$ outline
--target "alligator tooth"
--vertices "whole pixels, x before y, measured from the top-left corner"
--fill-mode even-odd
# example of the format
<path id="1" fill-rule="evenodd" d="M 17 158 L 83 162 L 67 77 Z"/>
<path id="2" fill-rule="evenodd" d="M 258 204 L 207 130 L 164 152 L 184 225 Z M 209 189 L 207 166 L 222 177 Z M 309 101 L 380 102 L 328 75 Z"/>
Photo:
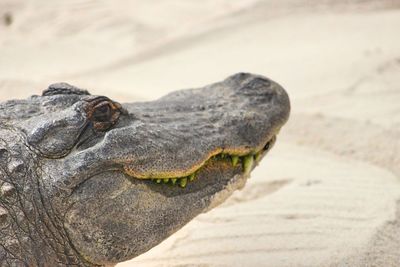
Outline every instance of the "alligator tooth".
<path id="1" fill-rule="evenodd" d="M 163 181 L 166 185 L 169 181 L 169 178 L 164 178 Z"/>
<path id="2" fill-rule="evenodd" d="M 249 156 L 245 156 L 243 160 L 243 169 L 245 174 L 249 174 L 252 168 L 254 163 L 254 159 L 253 155 L 247 155 Z"/>
<path id="3" fill-rule="evenodd" d="M 254 155 L 254 159 L 257 161 L 259 161 L 261 159 L 262 153 L 260 150 L 259 152 L 258 152 Z"/>
<path id="4" fill-rule="evenodd" d="M 187 182 L 187 178 L 185 177 L 186 178 L 181 178 L 179 182 L 180 182 L 180 187 L 184 188 L 185 186 L 186 188 Z"/>
<path id="5" fill-rule="evenodd" d="M 177 178 L 171 178 L 171 181 L 173 185 L 175 185 L 177 180 Z"/>
<path id="6" fill-rule="evenodd" d="M 239 156 L 231 156 L 231 159 L 233 167 L 235 167 L 237 164 L 239 160 Z"/>
<path id="7" fill-rule="evenodd" d="M 195 173 L 192 173 L 192 174 L 188 176 L 188 180 L 191 181 L 193 181 L 195 178 Z"/>
<path id="8" fill-rule="evenodd" d="M 156 183 L 159 183 L 157 184 L 161 183 L 162 179 L 156 179 Z"/>

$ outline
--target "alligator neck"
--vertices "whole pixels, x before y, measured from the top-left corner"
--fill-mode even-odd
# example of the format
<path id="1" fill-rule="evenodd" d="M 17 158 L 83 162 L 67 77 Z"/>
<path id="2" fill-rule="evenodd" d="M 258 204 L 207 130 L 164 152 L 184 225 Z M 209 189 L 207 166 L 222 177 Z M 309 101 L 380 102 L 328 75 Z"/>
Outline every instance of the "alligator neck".
<path id="1" fill-rule="evenodd" d="M 22 136 L 16 133 L 15 129 L 3 128 L 0 131 L 0 249 L 0 262 L 6 266 L 64 266 L 69 264 L 83 266 L 91 265 L 83 260 L 70 243 L 63 226 L 63 218 L 54 215 L 63 213 L 53 211 L 64 208 L 59 203 L 55 203 L 48 197 L 44 193 L 42 182 L 40 178 L 40 165 L 37 161 L 36 157 L 26 146 Z"/>

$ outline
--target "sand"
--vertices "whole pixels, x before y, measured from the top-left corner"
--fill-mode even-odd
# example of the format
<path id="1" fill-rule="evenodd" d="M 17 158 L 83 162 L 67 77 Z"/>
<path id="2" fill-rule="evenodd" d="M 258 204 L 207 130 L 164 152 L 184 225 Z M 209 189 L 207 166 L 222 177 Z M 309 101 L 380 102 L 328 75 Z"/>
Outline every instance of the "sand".
<path id="1" fill-rule="evenodd" d="M 235 72 L 248 71 L 265 75 L 279 82 L 287 89 L 292 101 L 292 114 L 287 126 L 282 129 L 275 147 L 257 168 L 243 190 L 236 193 L 220 207 L 198 217 L 157 247 L 121 266 L 400 266 L 400 34 L 400 1 L 319 1 L 313 0 L 255 1 L 177 1 L 66 1 L 56 4 L 51 1 L 3 0 L 0 4 L 0 67 L 0 100 L 25 97 L 39 93 L 51 82 L 66 81 L 88 89 L 94 94 L 105 94 L 121 102 L 154 99 L 176 89 L 201 86 L 222 79 Z M 11 14 L 13 23 L 7 25 L 6 13 Z"/>

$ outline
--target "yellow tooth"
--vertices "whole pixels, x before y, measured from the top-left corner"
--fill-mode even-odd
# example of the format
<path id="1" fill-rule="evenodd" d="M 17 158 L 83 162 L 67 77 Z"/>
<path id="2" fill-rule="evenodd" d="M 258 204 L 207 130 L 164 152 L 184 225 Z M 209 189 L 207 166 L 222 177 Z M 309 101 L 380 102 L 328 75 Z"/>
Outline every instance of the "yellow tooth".
<path id="1" fill-rule="evenodd" d="M 177 180 L 177 178 L 171 178 L 172 184 L 175 185 Z"/>
<path id="2" fill-rule="evenodd" d="M 159 182 L 160 184 L 162 179 L 157 179 L 156 182 L 157 183 L 159 184 Z"/>
<path id="3" fill-rule="evenodd" d="M 195 173 L 192 173 L 192 174 L 188 176 L 188 180 L 191 181 L 193 181 L 195 178 Z"/>
<path id="4" fill-rule="evenodd" d="M 239 160 L 239 156 L 231 156 L 231 159 L 233 167 L 235 167 L 237 164 Z"/>
<path id="5" fill-rule="evenodd" d="M 252 168 L 254 163 L 254 159 L 253 155 L 248 155 L 243 158 L 243 169 L 245 174 L 249 174 Z"/>
<path id="6" fill-rule="evenodd" d="M 169 182 L 169 178 L 164 178 L 163 181 L 165 184 Z"/>
<path id="7" fill-rule="evenodd" d="M 261 159 L 262 153 L 260 150 L 259 152 L 257 152 L 254 156 L 255 161 L 259 161 Z"/>
<path id="8" fill-rule="evenodd" d="M 185 177 L 186 178 L 181 178 L 179 182 L 180 182 L 180 187 L 184 188 L 185 186 L 186 188 L 187 182 L 187 178 Z"/>

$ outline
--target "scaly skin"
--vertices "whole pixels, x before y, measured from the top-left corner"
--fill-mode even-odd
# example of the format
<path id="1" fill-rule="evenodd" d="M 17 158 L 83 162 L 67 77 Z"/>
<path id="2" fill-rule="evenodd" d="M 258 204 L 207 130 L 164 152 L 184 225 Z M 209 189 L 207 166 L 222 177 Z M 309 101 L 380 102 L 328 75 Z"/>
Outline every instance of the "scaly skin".
<path id="1" fill-rule="evenodd" d="M 286 92 L 276 83 L 266 78 L 250 74 L 238 73 L 221 82 L 198 89 L 177 91 L 154 101 L 121 105 L 105 97 L 91 96 L 88 92 L 66 84 L 51 85 L 41 96 L 33 96 L 26 100 L 14 100 L 0 104 L 0 256 L 1 266 L 98 266 L 114 264 L 130 259 L 150 249 L 175 232 L 197 215 L 218 205 L 235 190 L 243 187 L 249 173 L 273 145 L 276 135 L 289 116 L 290 104 Z"/>

